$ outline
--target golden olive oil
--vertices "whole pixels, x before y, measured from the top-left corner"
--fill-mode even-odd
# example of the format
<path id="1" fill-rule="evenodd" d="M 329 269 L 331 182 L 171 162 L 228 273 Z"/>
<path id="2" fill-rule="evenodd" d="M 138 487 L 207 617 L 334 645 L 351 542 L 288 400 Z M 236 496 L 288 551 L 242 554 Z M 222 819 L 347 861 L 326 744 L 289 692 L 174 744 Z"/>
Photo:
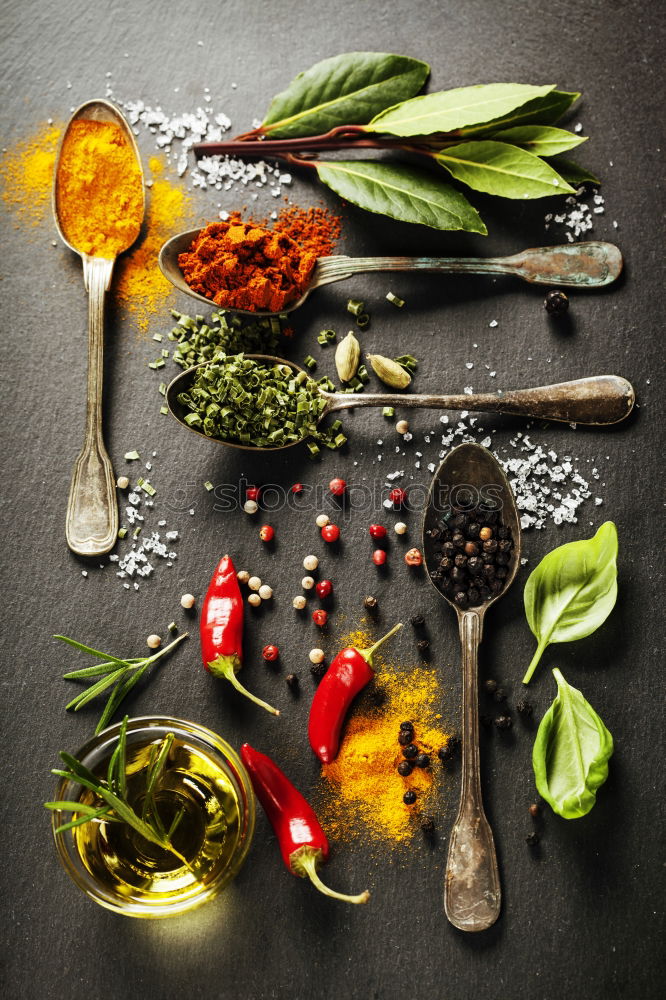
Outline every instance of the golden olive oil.
<path id="1" fill-rule="evenodd" d="M 177 816 L 182 814 L 170 838 L 174 848 L 187 862 L 147 840 L 127 824 L 99 819 L 83 824 L 72 831 L 76 849 L 83 865 L 104 892 L 125 900 L 130 905 L 150 902 L 159 906 L 177 906 L 198 895 L 227 868 L 238 849 L 241 838 L 241 806 L 236 788 L 222 766 L 200 746 L 176 735 L 153 799 L 163 825 L 168 832 Z M 128 745 L 126 763 L 128 801 L 138 816 L 142 814 L 151 749 L 161 742 L 146 735 L 145 741 Z M 97 806 L 102 804 L 92 792 L 85 791 L 80 801 Z M 105 777 L 106 760 L 95 773 Z"/>

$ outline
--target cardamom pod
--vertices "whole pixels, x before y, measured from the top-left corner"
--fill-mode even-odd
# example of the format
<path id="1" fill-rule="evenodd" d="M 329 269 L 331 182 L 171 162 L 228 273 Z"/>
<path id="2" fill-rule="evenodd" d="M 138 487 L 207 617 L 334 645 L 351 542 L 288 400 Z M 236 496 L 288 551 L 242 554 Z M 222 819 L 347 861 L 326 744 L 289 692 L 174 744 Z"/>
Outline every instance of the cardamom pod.
<path id="1" fill-rule="evenodd" d="M 351 330 L 344 339 L 338 344 L 335 354 L 335 363 L 338 374 L 341 381 L 346 382 L 350 381 L 356 374 L 360 361 L 361 351 L 359 342 Z"/>
<path id="2" fill-rule="evenodd" d="M 411 376 L 401 365 L 389 358 L 379 355 L 368 354 L 367 357 L 375 373 L 380 379 L 383 382 L 390 387 L 398 389 L 406 388 L 411 383 Z"/>

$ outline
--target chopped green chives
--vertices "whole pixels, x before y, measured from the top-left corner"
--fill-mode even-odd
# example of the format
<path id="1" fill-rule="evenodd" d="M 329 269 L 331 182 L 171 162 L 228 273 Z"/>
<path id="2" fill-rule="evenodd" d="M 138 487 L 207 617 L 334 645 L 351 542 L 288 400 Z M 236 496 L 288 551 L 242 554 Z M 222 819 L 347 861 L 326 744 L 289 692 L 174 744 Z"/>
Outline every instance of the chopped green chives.
<path id="1" fill-rule="evenodd" d="M 137 526 L 134 531 L 133 534 L 133 538 L 138 538 L 141 533 L 141 526 Z"/>
<path id="2" fill-rule="evenodd" d="M 311 355 L 307 355 L 303 360 L 303 365 L 310 370 L 312 370 L 316 367 L 317 361 Z"/>
<path id="3" fill-rule="evenodd" d="M 149 363 L 148 367 L 155 370 L 165 366 L 165 359 L 161 357 L 155 361 Z"/>
<path id="4" fill-rule="evenodd" d="M 366 384 L 370 381 L 367 367 L 363 364 L 358 367 L 357 373 L 357 378 L 362 384 Z"/>
<path id="5" fill-rule="evenodd" d="M 382 415 L 385 417 L 391 418 L 395 416 L 395 411 L 394 407 L 390 406 L 385 406 L 382 411 Z"/>
<path id="6" fill-rule="evenodd" d="M 154 334 L 152 338 L 153 340 L 158 342 L 162 342 L 163 338 L 162 334 L 158 333 Z"/>
<path id="7" fill-rule="evenodd" d="M 161 354 L 162 358 L 168 358 L 170 353 L 168 349 L 162 349 Z"/>
<path id="8" fill-rule="evenodd" d="M 390 291 L 386 294 L 386 299 L 391 303 L 398 308 L 402 308 L 405 304 L 404 300 L 400 298 Z"/>
<path id="9" fill-rule="evenodd" d="M 418 365 L 417 359 L 411 355 L 407 354 L 392 359 L 410 373 L 414 373 Z"/>
<path id="10" fill-rule="evenodd" d="M 214 488 L 213 482 L 209 481 L 205 481 L 203 485 L 207 491 L 212 491 Z"/>
<path id="11" fill-rule="evenodd" d="M 347 303 L 347 311 L 356 317 L 358 317 L 365 312 L 365 304 L 363 301 L 350 299 Z"/>
<path id="12" fill-rule="evenodd" d="M 140 458 L 139 452 L 135 450 L 133 451 L 129 451 L 125 453 L 124 458 L 129 461 L 136 460 Z"/>
<path id="13" fill-rule="evenodd" d="M 370 323 L 370 315 L 367 313 L 362 313 L 356 317 L 356 324 L 359 329 L 364 329 L 368 327 Z"/>
<path id="14" fill-rule="evenodd" d="M 125 527 L 121 527 L 118 531 L 118 538 L 122 539 L 126 537 L 127 533 L 127 528 Z"/>
<path id="15" fill-rule="evenodd" d="M 137 484 L 146 494 L 152 497 L 156 495 L 156 490 L 148 481 L 140 480 Z"/>
<path id="16" fill-rule="evenodd" d="M 166 383 L 162 382 L 159 385 L 158 390 L 161 395 L 165 396 L 166 394 L 167 387 Z"/>
<path id="17" fill-rule="evenodd" d="M 165 415 L 169 413 L 168 407 L 164 406 L 163 406 L 161 407 L 160 408 L 160 414 Z"/>
<path id="18" fill-rule="evenodd" d="M 172 621 L 167 625 L 168 631 L 173 632 L 177 631 L 178 625 L 174 622 L 176 621 Z"/>

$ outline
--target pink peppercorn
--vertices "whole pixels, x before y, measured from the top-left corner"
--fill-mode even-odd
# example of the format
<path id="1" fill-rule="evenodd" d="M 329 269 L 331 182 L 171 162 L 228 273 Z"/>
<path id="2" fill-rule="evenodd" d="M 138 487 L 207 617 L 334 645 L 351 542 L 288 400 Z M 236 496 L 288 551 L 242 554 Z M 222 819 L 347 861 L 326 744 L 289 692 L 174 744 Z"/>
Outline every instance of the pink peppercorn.
<path id="1" fill-rule="evenodd" d="M 385 564 L 387 556 L 385 550 L 380 549 L 376 549 L 373 553 L 373 561 L 376 566 L 381 566 Z"/>
<path id="2" fill-rule="evenodd" d="M 324 541 L 331 543 L 337 541 L 340 535 L 340 530 L 338 526 L 334 524 L 328 524 L 321 529 L 321 535 Z"/>
<path id="3" fill-rule="evenodd" d="M 387 533 L 386 529 L 383 525 L 377 524 L 371 524 L 369 527 L 369 532 L 372 538 L 379 539 L 386 537 Z"/>

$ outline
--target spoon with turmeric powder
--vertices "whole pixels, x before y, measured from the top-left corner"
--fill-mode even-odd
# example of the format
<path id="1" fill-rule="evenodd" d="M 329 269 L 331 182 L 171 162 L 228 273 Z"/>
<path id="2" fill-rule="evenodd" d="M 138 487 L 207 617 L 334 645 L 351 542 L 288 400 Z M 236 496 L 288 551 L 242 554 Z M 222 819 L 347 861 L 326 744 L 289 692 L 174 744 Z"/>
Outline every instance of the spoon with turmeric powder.
<path id="1" fill-rule="evenodd" d="M 616 423 L 628 416 L 634 406 L 634 390 L 629 382 L 618 376 L 596 376 L 553 385 L 505 392 L 449 395 L 394 393 L 362 393 L 331 392 L 321 386 L 295 363 L 274 356 L 247 354 L 218 357 L 194 366 L 175 377 L 166 389 L 166 403 L 171 414 L 191 431 L 230 447 L 256 451 L 280 450 L 306 441 L 314 454 L 318 451 L 316 440 L 333 449 L 346 441 L 338 421 L 325 430 L 320 427 L 321 421 L 333 411 L 364 406 L 390 406 L 495 412 L 575 423 L 601 425 Z"/>
<path id="2" fill-rule="evenodd" d="M 83 446 L 75 462 L 70 488 L 66 520 L 66 537 L 69 548 L 81 556 L 98 556 L 107 552 L 115 545 L 118 529 L 118 514 L 114 472 L 103 440 L 102 413 L 104 317 L 105 296 L 110 286 L 116 257 L 131 246 L 138 237 L 144 216 L 145 202 L 142 166 L 134 137 L 125 119 L 110 102 L 99 99 L 84 103 L 74 112 L 63 134 L 56 161 L 53 191 L 53 211 L 56 227 L 66 246 L 82 258 L 84 283 L 89 301 L 86 425 Z"/>
<path id="3" fill-rule="evenodd" d="M 201 230 L 191 230 L 172 237 L 161 249 L 158 261 L 163 274 L 176 288 L 209 306 L 213 304 L 227 311 L 246 315 L 267 316 L 291 312 L 301 306 L 316 288 L 348 278 L 357 273 L 375 271 L 389 272 L 408 271 L 447 273 L 512 274 L 530 283 L 573 287 L 583 290 L 605 286 L 616 280 L 623 267 L 622 255 L 615 244 L 592 242 L 529 249 L 509 257 L 491 258 L 370 257 L 353 258 L 345 255 L 318 257 L 285 235 L 232 217 L 231 221 L 214 223 Z"/>

